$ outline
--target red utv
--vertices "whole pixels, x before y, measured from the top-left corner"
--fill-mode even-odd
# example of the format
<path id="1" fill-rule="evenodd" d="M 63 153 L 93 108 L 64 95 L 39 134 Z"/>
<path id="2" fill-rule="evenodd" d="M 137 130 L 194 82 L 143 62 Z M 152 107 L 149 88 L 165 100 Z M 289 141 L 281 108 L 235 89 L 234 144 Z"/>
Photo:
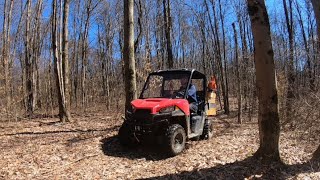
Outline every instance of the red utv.
<path id="1" fill-rule="evenodd" d="M 212 123 L 207 117 L 206 113 L 208 105 L 206 100 L 207 84 L 205 75 L 195 70 L 181 69 L 183 70 L 162 70 L 151 73 L 148 77 L 139 98 L 131 102 L 132 108 L 126 112 L 125 119 L 119 131 L 119 139 L 121 144 L 125 146 L 132 146 L 149 141 L 156 142 L 165 148 L 168 154 L 172 156 L 179 154 L 184 150 L 186 141 L 190 139 L 209 139 L 212 135 Z M 191 86 L 196 87 L 196 95 L 197 101 L 191 104 L 196 104 L 197 108 L 190 110 L 190 98 L 188 95 L 188 91 Z M 187 77 L 187 86 L 182 86 L 180 80 Z"/>

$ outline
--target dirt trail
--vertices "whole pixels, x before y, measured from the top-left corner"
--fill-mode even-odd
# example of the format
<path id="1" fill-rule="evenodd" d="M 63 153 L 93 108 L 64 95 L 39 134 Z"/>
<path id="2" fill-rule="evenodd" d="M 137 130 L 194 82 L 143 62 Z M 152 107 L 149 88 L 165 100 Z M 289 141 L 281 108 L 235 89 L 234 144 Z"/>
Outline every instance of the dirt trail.
<path id="1" fill-rule="evenodd" d="M 121 147 L 116 136 L 118 129 L 122 122 L 118 115 L 91 114 L 85 117 L 75 117 L 77 123 L 63 124 L 59 123 L 58 119 L 52 118 L 15 122 L 6 122 L 0 123 L 0 179 L 106 179 L 141 179 L 145 178 L 166 179 L 238 179 L 273 178 L 302 179 L 307 178 L 316 179 L 320 178 L 319 166 L 311 165 L 308 160 L 317 143 L 308 141 L 298 141 L 295 137 L 294 132 L 282 134 L 280 147 L 283 160 L 287 165 L 276 164 L 267 167 L 255 160 L 248 158 L 258 149 L 258 132 L 256 123 L 245 123 L 241 125 L 235 124 L 236 120 L 225 117 L 221 117 L 214 122 L 215 130 L 215 137 L 208 141 L 189 141 L 186 150 L 180 155 L 170 158 L 165 158 L 157 147 L 141 147 L 129 150 Z"/>

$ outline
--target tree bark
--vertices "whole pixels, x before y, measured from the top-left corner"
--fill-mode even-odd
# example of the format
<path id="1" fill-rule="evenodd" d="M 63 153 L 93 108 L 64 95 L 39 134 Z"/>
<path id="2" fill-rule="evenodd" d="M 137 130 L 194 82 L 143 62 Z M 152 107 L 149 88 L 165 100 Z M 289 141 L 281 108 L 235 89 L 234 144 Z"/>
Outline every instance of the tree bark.
<path id="1" fill-rule="evenodd" d="M 25 65 L 26 81 L 27 109 L 27 115 L 30 116 L 33 114 L 35 107 L 35 91 L 34 93 L 35 88 L 33 85 L 34 78 L 33 57 L 33 51 L 31 47 L 31 28 L 30 30 L 31 22 L 31 0 L 28 0 L 27 3 L 27 12 L 26 23 L 25 42 Z"/>
<path id="2" fill-rule="evenodd" d="M 219 36 L 218 24 L 218 20 L 216 14 L 216 9 L 213 7 L 215 6 L 213 2 L 213 0 L 211 0 L 213 10 L 214 26 L 214 33 L 216 46 L 215 49 L 217 56 L 219 66 L 220 70 L 220 75 L 221 79 L 220 82 L 222 91 L 224 108 L 224 113 L 228 115 L 230 112 L 228 96 L 228 92 L 226 83 L 227 81 L 227 77 L 223 74 L 226 74 L 224 70 L 226 70 L 226 68 L 223 68 L 223 59 L 221 53 L 221 48 Z"/>
<path id="3" fill-rule="evenodd" d="M 173 67 L 173 55 L 172 51 L 171 36 L 171 25 L 170 4 L 170 0 L 163 0 L 163 4 L 164 22 L 165 32 L 166 42 L 167 54 L 168 52 L 167 61 L 167 68 L 172 69 Z"/>
<path id="4" fill-rule="evenodd" d="M 312 159 L 318 161 L 320 161 L 320 144 L 317 149 L 313 154 L 313 155 Z"/>
<path id="5" fill-rule="evenodd" d="M 63 120 L 68 122 L 71 121 L 70 108 L 70 86 L 69 79 L 70 75 L 69 66 L 69 55 L 68 50 L 69 52 L 68 32 L 69 12 L 69 8 L 70 0 L 64 0 L 63 9 L 63 25 L 62 29 L 63 33 L 62 42 L 62 70 L 63 76 L 64 88 L 65 100 L 64 98 L 65 104 L 65 118 L 63 118 Z"/>
<path id="6" fill-rule="evenodd" d="M 285 15 L 287 30 L 289 41 L 289 57 L 288 76 L 288 84 L 287 91 L 286 110 L 286 121 L 290 121 L 291 119 L 292 106 L 294 95 L 294 85 L 295 81 L 294 70 L 294 45 L 293 26 L 292 7 L 292 1 L 289 1 L 289 8 L 287 5 L 287 0 L 283 0 L 283 3 Z"/>
<path id="7" fill-rule="evenodd" d="M 135 67 L 134 46 L 134 0 L 124 0 L 124 41 L 123 54 L 125 70 L 124 75 L 125 73 L 125 84 L 126 100 L 125 105 L 126 103 L 126 110 L 131 109 L 131 102 L 132 100 L 137 98 L 136 85 L 136 72 Z"/>
<path id="8" fill-rule="evenodd" d="M 210 0 L 211 6 L 212 4 L 213 17 L 214 23 L 212 23 L 212 20 L 207 1 L 205 1 L 206 11 L 208 13 L 210 26 L 211 30 L 213 34 L 214 50 L 214 56 L 216 57 L 219 71 L 220 71 L 220 75 L 217 76 L 220 83 L 221 89 L 222 90 L 223 102 L 224 113 L 227 114 L 229 114 L 230 113 L 228 97 L 225 83 L 224 75 L 223 62 L 220 50 L 220 41 L 218 35 L 218 28 L 217 21 L 216 12 L 213 0 Z M 220 103 L 221 102 L 220 98 L 220 94 L 218 94 L 218 98 Z"/>
<path id="9" fill-rule="evenodd" d="M 37 0 L 36 9 L 35 24 L 35 28 L 33 28 L 32 39 L 33 39 L 32 43 L 33 55 L 32 67 L 34 72 L 32 85 L 34 89 L 34 104 L 36 104 L 38 108 L 41 108 L 42 100 L 41 95 L 41 91 L 40 87 L 41 87 L 40 81 L 39 70 L 39 66 L 43 41 L 41 30 L 41 27 L 42 23 L 41 18 L 43 7 L 43 1 L 41 0 Z"/>
<path id="10" fill-rule="evenodd" d="M 225 81 L 225 90 L 226 88 L 225 95 L 225 107 L 226 105 L 225 112 L 227 114 L 229 114 L 229 91 L 228 74 L 228 64 L 226 58 L 226 49 L 225 32 L 224 21 L 224 17 L 222 13 L 221 0 L 218 0 L 219 6 L 219 14 L 221 22 L 222 40 L 223 58 L 224 65 Z"/>
<path id="11" fill-rule="evenodd" d="M 58 26 L 57 21 L 58 23 L 57 16 L 57 0 L 53 0 L 52 3 L 52 25 L 51 29 L 52 37 L 52 46 L 54 65 L 54 72 L 56 79 L 57 94 L 59 107 L 59 115 L 60 121 L 65 122 L 69 120 L 68 113 L 66 107 L 66 102 L 64 88 L 64 83 L 62 65 L 62 61 L 58 47 L 58 42 L 57 35 L 58 31 L 57 30 Z"/>
<path id="12" fill-rule="evenodd" d="M 320 1 L 318 0 L 311 0 L 313 6 L 314 12 L 316 18 L 317 28 L 317 35 L 318 39 L 317 37 L 318 42 L 317 47 L 318 51 L 317 56 L 318 54 L 316 61 L 317 64 L 319 64 L 320 60 L 320 53 L 319 55 L 320 47 Z M 315 159 L 320 160 L 320 144 L 317 149 L 313 154 L 313 159 Z"/>
<path id="13" fill-rule="evenodd" d="M 297 2 L 295 2 L 297 12 L 298 20 L 300 26 L 303 39 L 304 47 L 306 52 L 307 70 L 309 85 L 309 87 L 311 91 L 315 91 L 314 76 L 313 78 L 312 68 L 311 64 L 312 64 L 311 60 L 310 47 L 305 30 L 303 20 L 304 22 L 302 15 L 301 8 Z"/>
<path id="14" fill-rule="evenodd" d="M 81 96 L 82 106 L 85 107 L 87 106 L 87 77 L 88 55 L 88 41 L 89 25 L 90 21 L 91 11 L 92 0 L 90 0 L 87 2 L 86 9 L 86 18 L 84 28 L 84 32 L 85 33 L 81 34 L 82 39 L 81 60 L 82 58 L 81 75 Z"/>
<path id="15" fill-rule="evenodd" d="M 2 56 L 3 68 L 4 76 L 3 74 L 4 80 L 4 84 L 6 99 L 6 113 L 8 116 L 11 110 L 11 92 L 10 94 L 11 84 L 10 69 L 9 65 L 10 57 L 10 46 L 11 42 L 10 39 L 11 23 L 11 19 L 13 4 L 13 0 L 5 0 L 4 5 L 3 27 L 3 37 Z"/>
<path id="16" fill-rule="evenodd" d="M 272 45 L 269 20 L 264 0 L 248 0 L 247 2 L 254 40 L 254 45 L 255 49 L 254 53 L 256 72 L 256 86 L 258 91 L 259 107 L 258 121 L 259 127 L 259 132 L 260 146 L 254 156 L 269 161 L 280 161 L 279 148 L 280 125 L 278 111 L 278 97 L 276 87 L 274 56 Z"/>
<path id="17" fill-rule="evenodd" d="M 233 27 L 234 32 L 235 48 L 235 52 L 236 68 L 237 84 L 237 92 L 238 108 L 238 123 L 241 124 L 242 124 L 241 113 L 242 108 L 241 103 L 242 105 L 241 98 L 241 87 L 240 70 L 240 65 L 238 55 L 238 46 L 237 33 L 234 22 L 232 25 Z"/>
<path id="18" fill-rule="evenodd" d="M 78 24 L 78 17 L 80 17 L 80 27 L 78 28 L 82 29 L 82 26 L 84 17 L 84 13 L 81 14 L 80 9 L 80 2 L 78 1 L 76 1 L 74 7 L 75 5 L 74 12 L 75 16 L 73 16 L 73 23 L 72 21 L 73 27 L 73 35 L 74 33 L 73 40 L 73 50 L 74 52 L 72 61 L 71 66 L 72 70 L 72 76 L 71 74 L 72 80 L 72 94 L 71 98 L 74 100 L 70 102 L 74 104 L 75 104 L 76 107 L 78 107 L 78 101 L 79 103 L 78 97 L 80 93 L 79 92 L 79 85 L 81 80 L 79 80 L 79 78 L 82 79 L 79 76 L 79 61 L 81 60 L 80 56 L 81 36 L 82 32 L 79 32 L 77 28 Z"/>
<path id="19" fill-rule="evenodd" d="M 317 26 L 318 42 L 318 47 L 320 50 L 320 1 L 318 0 L 311 0 L 313 6 L 314 12 L 316 19 Z M 320 61 L 320 56 L 318 56 L 318 61 Z"/>
<path id="20" fill-rule="evenodd" d="M 142 22 L 143 20 L 143 12 L 141 0 L 138 0 L 137 5 L 138 16 L 137 20 L 138 26 L 139 31 L 138 32 L 137 38 L 134 43 L 134 51 L 135 49 L 134 53 L 136 54 L 138 49 L 139 44 L 141 41 L 142 36 L 143 32 Z"/>

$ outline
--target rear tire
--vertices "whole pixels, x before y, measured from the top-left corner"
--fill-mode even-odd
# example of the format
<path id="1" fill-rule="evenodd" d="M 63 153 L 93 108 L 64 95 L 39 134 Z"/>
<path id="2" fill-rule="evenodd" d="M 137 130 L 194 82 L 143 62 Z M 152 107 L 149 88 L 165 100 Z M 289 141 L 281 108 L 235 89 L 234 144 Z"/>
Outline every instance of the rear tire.
<path id="1" fill-rule="evenodd" d="M 134 135 L 134 133 L 133 131 L 128 124 L 124 122 L 120 128 L 118 133 L 118 137 L 121 145 L 123 146 L 130 147 L 134 147 L 138 145 L 139 144 L 138 141 Z"/>
<path id="2" fill-rule="evenodd" d="M 203 132 L 200 138 L 204 140 L 208 140 L 212 138 L 213 134 L 213 125 L 212 120 L 206 119 L 205 118 L 205 122 Z"/>
<path id="3" fill-rule="evenodd" d="M 177 124 L 172 124 L 174 125 L 169 126 L 166 132 L 165 137 L 166 137 L 165 146 L 167 152 L 169 156 L 174 156 L 180 154 L 185 148 L 186 138 L 186 134 L 184 129 L 181 125 Z"/>

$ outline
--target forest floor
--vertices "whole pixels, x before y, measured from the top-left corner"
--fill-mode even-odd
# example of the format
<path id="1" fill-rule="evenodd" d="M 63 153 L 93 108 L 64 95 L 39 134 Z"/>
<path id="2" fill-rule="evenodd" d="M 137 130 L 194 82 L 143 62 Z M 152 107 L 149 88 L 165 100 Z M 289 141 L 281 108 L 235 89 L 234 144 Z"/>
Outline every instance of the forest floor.
<path id="1" fill-rule="evenodd" d="M 284 164 L 275 163 L 267 166 L 257 160 L 250 158 L 258 147 L 258 127 L 256 122 L 245 122 L 241 125 L 237 124 L 235 116 L 227 116 L 221 115 L 214 121 L 215 133 L 214 137 L 209 140 L 187 142 L 186 150 L 176 157 L 166 158 L 158 147 L 139 147 L 135 149 L 126 149 L 120 145 L 117 136 L 117 132 L 122 122 L 120 114 L 112 114 L 96 112 L 79 115 L 73 114 L 75 123 L 59 123 L 58 118 L 39 117 L 31 120 L 24 120 L 16 122 L 0 122 L 0 179 L 146 179 L 261 179 L 320 179 L 319 163 L 310 163 L 309 160 L 318 143 L 317 137 L 304 139 L 299 136 L 297 132 L 282 132 L 280 142 L 280 153 Z"/>

